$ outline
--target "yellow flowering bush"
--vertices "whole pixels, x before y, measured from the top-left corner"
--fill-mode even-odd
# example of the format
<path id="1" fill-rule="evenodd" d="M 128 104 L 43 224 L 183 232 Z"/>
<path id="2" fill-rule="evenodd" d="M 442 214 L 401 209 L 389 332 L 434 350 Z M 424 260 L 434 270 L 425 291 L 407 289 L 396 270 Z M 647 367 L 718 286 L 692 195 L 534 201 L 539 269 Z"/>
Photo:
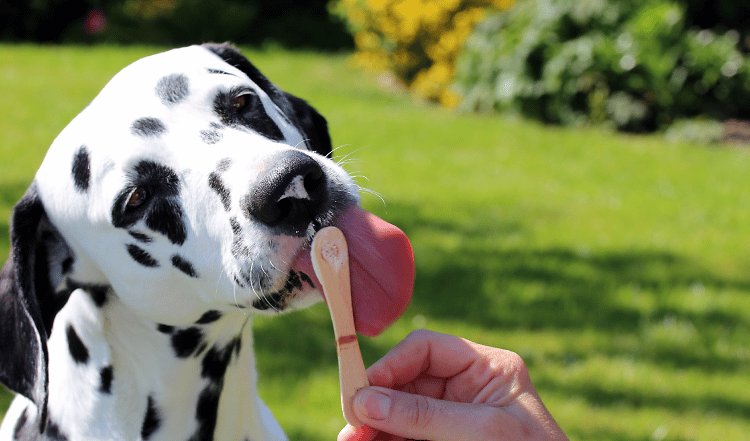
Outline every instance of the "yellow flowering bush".
<path id="1" fill-rule="evenodd" d="M 507 9 L 515 0 L 336 0 L 332 5 L 333 11 L 344 19 L 353 33 L 356 47 L 355 60 L 361 66 L 379 71 L 390 70 L 418 97 L 439 102 L 445 106 L 457 106 L 458 98 L 448 87 L 453 79 L 456 58 L 465 40 L 479 21 L 484 18 L 489 8 Z"/>

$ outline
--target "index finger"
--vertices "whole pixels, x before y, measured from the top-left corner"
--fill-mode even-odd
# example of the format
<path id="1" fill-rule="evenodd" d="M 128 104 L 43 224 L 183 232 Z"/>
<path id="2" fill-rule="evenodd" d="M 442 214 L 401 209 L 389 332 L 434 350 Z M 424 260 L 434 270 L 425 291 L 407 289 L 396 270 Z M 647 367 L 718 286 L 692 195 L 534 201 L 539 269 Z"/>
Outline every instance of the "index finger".
<path id="1" fill-rule="evenodd" d="M 398 385 L 404 385 L 414 380 L 422 374 L 438 378 L 451 378 L 465 371 L 478 361 L 483 359 L 481 354 L 483 346 L 458 337 L 426 330 L 418 330 L 411 333 L 401 342 L 367 370 L 368 375 L 371 385 L 392 388 Z"/>

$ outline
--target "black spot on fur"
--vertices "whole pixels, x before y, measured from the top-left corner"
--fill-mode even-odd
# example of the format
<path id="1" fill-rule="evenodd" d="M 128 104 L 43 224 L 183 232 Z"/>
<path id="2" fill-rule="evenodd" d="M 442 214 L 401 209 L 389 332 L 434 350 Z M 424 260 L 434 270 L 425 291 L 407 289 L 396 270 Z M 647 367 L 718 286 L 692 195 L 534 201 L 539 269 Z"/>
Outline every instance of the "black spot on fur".
<path id="1" fill-rule="evenodd" d="M 158 430 L 161 424 L 161 416 L 152 396 L 148 396 L 147 401 L 147 409 L 143 421 L 141 431 L 141 436 L 144 441 L 151 437 L 156 430 Z"/>
<path id="2" fill-rule="evenodd" d="M 177 331 L 172 334 L 171 343 L 176 356 L 182 358 L 186 358 L 194 354 L 203 340 L 203 333 L 200 328 L 193 327 L 182 329 Z"/>
<path id="3" fill-rule="evenodd" d="M 199 133 L 202 141 L 207 144 L 212 145 L 217 143 L 222 140 L 223 136 L 222 133 L 216 130 L 201 130 Z"/>
<path id="4" fill-rule="evenodd" d="M 163 234 L 175 245 L 182 245 L 185 241 L 187 237 L 187 229 L 183 219 L 183 215 L 180 205 L 171 200 L 163 200 L 154 204 L 153 208 L 146 219 L 146 224 L 150 229 Z"/>
<path id="5" fill-rule="evenodd" d="M 166 132 L 166 128 L 160 120 L 156 118 L 147 117 L 145 118 L 141 118 L 133 122 L 131 129 L 132 134 L 143 137 L 158 137 Z"/>
<path id="6" fill-rule="evenodd" d="M 216 192 L 219 196 L 223 206 L 226 211 L 230 211 L 231 207 L 231 195 L 229 191 L 224 184 L 219 174 L 215 172 L 210 172 L 208 182 L 210 188 Z"/>
<path id="7" fill-rule="evenodd" d="M 90 169 L 90 159 L 86 146 L 81 146 L 74 157 L 72 167 L 72 174 L 75 188 L 81 192 L 85 192 L 89 189 L 91 172 Z"/>
<path id="8" fill-rule="evenodd" d="M 153 258 L 149 253 L 136 245 L 132 244 L 128 244 L 126 247 L 128 252 L 133 259 L 140 264 L 144 266 L 152 268 L 159 267 L 158 261 Z"/>
<path id="9" fill-rule="evenodd" d="M 13 440 L 36 441 L 67 441 L 68 439 L 61 431 L 57 424 L 47 419 L 46 403 L 42 406 L 41 419 L 45 424 L 40 424 L 39 416 L 32 410 L 25 408 L 21 414 L 13 427 Z"/>
<path id="10" fill-rule="evenodd" d="M 168 106 L 176 104 L 186 98 L 189 93 L 189 82 L 187 76 L 183 74 L 171 74 L 160 79 L 156 86 L 155 92 L 163 104 Z"/>
<path id="11" fill-rule="evenodd" d="M 105 367 L 100 370 L 100 386 L 99 390 L 103 393 L 108 394 L 112 394 L 113 370 L 113 366 L 110 365 Z"/>
<path id="12" fill-rule="evenodd" d="M 66 279 L 66 285 L 65 289 L 55 294 L 58 299 L 65 299 L 65 302 L 72 292 L 78 289 L 82 289 L 88 293 L 96 305 L 96 306 L 101 308 L 106 304 L 111 287 L 107 285 L 81 283 L 70 279 Z"/>
<path id="13" fill-rule="evenodd" d="M 233 216 L 229 218 L 231 228 L 234 234 L 233 238 L 233 242 L 230 250 L 232 254 L 235 258 L 240 259 L 249 255 L 250 251 L 244 242 L 242 235 L 242 228 L 238 221 L 236 217 Z"/>
<path id="14" fill-rule="evenodd" d="M 302 289 L 302 280 L 299 274 L 295 271 L 290 271 L 289 276 L 285 284 L 284 289 L 283 287 L 281 291 L 289 293 L 296 289 L 297 290 Z"/>
<path id="15" fill-rule="evenodd" d="M 263 136 L 268 139 L 276 141 L 281 141 L 285 139 L 283 134 L 277 125 L 267 113 L 262 103 L 260 97 L 251 89 L 245 88 L 241 88 L 225 92 L 218 93 L 214 101 L 214 110 L 224 124 L 230 127 L 237 128 L 246 128 Z M 239 109 L 235 109 L 231 103 L 239 96 L 244 97 L 245 105 Z"/>
<path id="16" fill-rule="evenodd" d="M 305 273 L 303 272 L 299 272 L 300 279 L 305 283 L 307 283 L 310 287 L 315 288 L 315 285 L 311 278 Z"/>
<path id="17" fill-rule="evenodd" d="M 106 304 L 110 287 L 97 285 L 93 285 L 86 288 L 86 291 L 89 293 L 97 307 L 101 308 Z"/>
<path id="18" fill-rule="evenodd" d="M 74 263 L 74 259 L 72 257 L 68 257 L 61 263 L 62 274 L 70 274 L 73 268 Z"/>
<path id="19" fill-rule="evenodd" d="M 196 322 L 196 324 L 207 324 L 212 323 L 218 320 L 222 317 L 222 312 L 215 310 L 209 310 L 200 317 Z"/>
<path id="20" fill-rule="evenodd" d="M 115 200 L 112 209 L 112 219 L 114 227 L 123 228 L 130 227 L 145 217 L 147 227 L 166 236 L 173 244 L 182 245 L 187 237 L 187 228 L 184 222 L 184 216 L 179 201 L 180 181 L 175 171 L 168 167 L 151 161 L 140 161 L 134 168 L 129 179 L 131 184 L 124 188 Z M 134 208 L 127 207 L 127 201 L 135 188 L 145 189 L 148 195 L 147 200 Z"/>
<path id="21" fill-rule="evenodd" d="M 236 235 L 240 235 L 242 233 L 242 229 L 236 217 L 232 216 L 234 217 L 230 217 L 230 225 L 234 234 Z"/>
<path id="22" fill-rule="evenodd" d="M 16 423 L 14 427 L 14 439 L 18 440 L 22 439 L 22 433 L 27 421 L 28 417 L 28 408 L 25 408 Z"/>
<path id="23" fill-rule="evenodd" d="M 259 310 L 264 310 L 273 309 L 279 311 L 284 309 L 283 299 L 287 295 L 302 288 L 303 279 L 300 274 L 304 275 L 308 281 L 309 277 L 303 273 L 298 273 L 295 271 L 290 271 L 290 272 L 283 288 L 275 293 L 268 294 L 256 300 L 252 304 L 253 307 Z M 310 280 L 310 284 L 312 285 L 312 281 Z"/>
<path id="24" fill-rule="evenodd" d="M 79 337 L 76 332 L 72 325 L 69 324 L 66 329 L 67 338 L 68 342 L 69 350 L 72 357 L 75 362 L 81 364 L 87 363 L 89 359 L 89 351 Z"/>
<path id="25" fill-rule="evenodd" d="M 128 231 L 128 232 L 133 238 L 142 243 L 152 243 L 154 239 L 146 234 L 134 231 Z"/>
<path id="26" fill-rule="evenodd" d="M 60 429 L 59 425 L 51 421 L 49 421 L 44 432 L 46 436 L 45 440 L 56 441 L 66 441 L 68 440 L 67 436 L 62 433 Z"/>
<path id="27" fill-rule="evenodd" d="M 214 382 L 224 381 L 223 380 L 226 371 L 237 344 L 239 344 L 239 338 L 234 339 L 223 348 L 219 348 L 216 346 L 211 347 L 206 353 L 202 362 L 202 367 L 201 376 Z"/>
<path id="28" fill-rule="evenodd" d="M 234 278 L 235 285 L 236 283 L 239 287 L 244 288 L 247 286 L 241 281 L 237 275 L 234 275 L 233 280 Z"/>
<path id="29" fill-rule="evenodd" d="M 230 158 L 223 158 L 218 162 L 216 170 L 219 174 L 228 170 L 232 163 L 232 159 Z"/>
<path id="30" fill-rule="evenodd" d="M 196 431 L 189 441 L 208 441 L 213 440 L 215 427 L 216 428 L 219 400 L 223 384 L 209 383 L 200 393 L 198 399 L 195 417 L 198 423 L 198 427 Z"/>
<path id="31" fill-rule="evenodd" d="M 171 258 L 172 265 L 179 270 L 189 276 L 194 278 L 198 278 L 198 274 L 194 267 L 189 261 L 182 257 L 174 253 Z"/>
<path id="32" fill-rule="evenodd" d="M 209 380 L 208 384 L 199 395 L 195 417 L 198 423 L 198 428 L 189 441 L 212 440 L 216 426 L 220 394 L 223 388 L 224 376 L 233 354 L 239 354 L 241 347 L 241 337 L 237 337 L 222 348 L 214 346 L 207 351 L 202 361 L 202 377 Z"/>
<path id="33" fill-rule="evenodd" d="M 256 300 L 252 303 L 253 308 L 263 311 L 271 309 L 278 310 L 284 309 L 281 301 L 283 297 L 280 293 L 274 293 L 272 294 L 265 295 L 261 298 Z"/>
<path id="34" fill-rule="evenodd" d="M 67 441 L 68 439 L 61 431 L 59 425 L 47 419 L 46 403 L 41 410 L 41 418 L 33 409 L 25 408 L 13 427 L 13 440 L 36 441 Z"/>
<path id="35" fill-rule="evenodd" d="M 207 69 L 210 74 L 216 74 L 229 75 L 233 75 L 228 73 L 222 70 L 210 68 L 208 69 Z"/>
<path id="36" fill-rule="evenodd" d="M 175 328 L 174 326 L 163 324 L 158 324 L 157 329 L 159 332 L 167 334 L 171 334 L 174 332 Z"/>
<path id="37" fill-rule="evenodd" d="M 232 245 L 231 252 L 235 259 L 240 259 L 246 257 L 250 255 L 250 250 L 247 246 L 242 238 L 242 227 L 235 216 L 229 217 L 229 224 L 232 228 L 234 235 L 232 239 Z"/>
<path id="38" fill-rule="evenodd" d="M 234 352 L 235 357 L 239 357 L 242 347 L 242 340 L 240 336 L 237 336 L 231 341 L 229 346 Z"/>

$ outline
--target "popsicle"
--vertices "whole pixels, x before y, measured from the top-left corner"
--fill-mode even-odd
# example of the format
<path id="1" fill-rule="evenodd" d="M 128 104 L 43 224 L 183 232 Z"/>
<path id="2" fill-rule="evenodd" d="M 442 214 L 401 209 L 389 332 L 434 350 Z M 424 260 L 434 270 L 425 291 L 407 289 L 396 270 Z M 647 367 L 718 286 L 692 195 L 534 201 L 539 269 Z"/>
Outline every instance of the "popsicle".
<path id="1" fill-rule="evenodd" d="M 320 230 L 314 238 L 311 248 L 311 257 L 316 275 L 323 287 L 333 324 L 338 358 L 342 409 L 346 422 L 355 428 L 364 425 L 357 418 L 352 409 L 353 397 L 358 390 L 369 385 L 356 334 L 352 307 L 348 247 L 343 232 L 335 227 L 327 227 Z"/>

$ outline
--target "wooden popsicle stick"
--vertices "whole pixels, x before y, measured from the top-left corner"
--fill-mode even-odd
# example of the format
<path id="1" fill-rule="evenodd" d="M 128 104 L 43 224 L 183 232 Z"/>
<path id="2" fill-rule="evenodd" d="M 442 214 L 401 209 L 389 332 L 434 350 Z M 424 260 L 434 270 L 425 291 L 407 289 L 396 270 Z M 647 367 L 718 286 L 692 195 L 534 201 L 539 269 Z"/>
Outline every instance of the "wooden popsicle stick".
<path id="1" fill-rule="evenodd" d="M 311 256 L 315 272 L 323 287 L 332 319 L 336 341 L 339 368 L 342 409 L 346 422 L 355 428 L 364 425 L 354 414 L 352 407 L 354 394 L 360 389 L 369 385 L 357 338 L 353 317 L 348 252 L 347 244 L 342 231 L 335 227 L 327 227 L 320 230 L 314 238 L 311 248 Z"/>

